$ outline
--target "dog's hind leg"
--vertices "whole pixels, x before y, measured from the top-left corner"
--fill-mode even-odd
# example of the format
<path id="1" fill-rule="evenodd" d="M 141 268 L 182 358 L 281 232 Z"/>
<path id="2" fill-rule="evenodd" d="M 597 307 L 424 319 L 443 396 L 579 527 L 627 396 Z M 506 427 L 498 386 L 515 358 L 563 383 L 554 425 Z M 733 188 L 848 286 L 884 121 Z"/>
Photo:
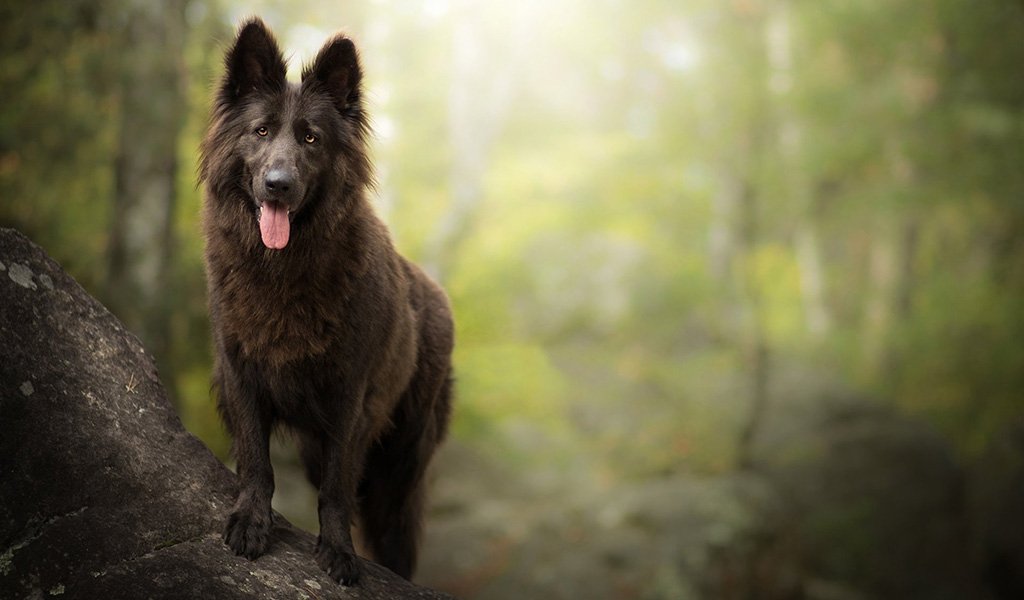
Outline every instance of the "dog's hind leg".
<path id="1" fill-rule="evenodd" d="M 446 373 L 443 377 L 433 377 L 434 381 L 424 382 L 421 372 L 413 381 L 397 408 L 393 427 L 370 449 L 360 488 L 360 518 L 366 541 L 376 561 L 409 580 L 415 570 L 418 544 L 421 532 L 425 485 L 425 474 L 432 455 L 445 434 L 450 406 L 451 384 Z"/>
<path id="2" fill-rule="evenodd" d="M 297 436 L 297 444 L 300 458 L 307 479 L 318 491 L 320 487 L 322 476 L 323 453 L 320 441 L 316 436 L 300 432 Z"/>

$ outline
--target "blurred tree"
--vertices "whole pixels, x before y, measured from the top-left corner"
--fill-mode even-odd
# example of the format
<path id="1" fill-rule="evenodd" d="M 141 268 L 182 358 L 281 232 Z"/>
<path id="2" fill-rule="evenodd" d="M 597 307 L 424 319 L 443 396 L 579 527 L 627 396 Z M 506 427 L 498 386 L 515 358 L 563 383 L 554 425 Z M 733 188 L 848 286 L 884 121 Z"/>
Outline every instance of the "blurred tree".
<path id="1" fill-rule="evenodd" d="M 778 187 L 784 209 L 793 215 L 793 241 L 795 257 L 800 270 L 800 291 L 806 328 L 818 342 L 829 331 L 831 321 L 830 312 L 825 301 L 824 267 L 819 240 L 817 219 L 819 212 L 812 178 L 817 174 L 805 164 L 804 119 L 793 95 L 798 82 L 795 61 L 802 39 L 796 39 L 800 32 L 794 30 L 793 2 L 789 0 L 776 0 L 769 5 L 765 28 L 765 52 L 768 62 L 767 84 L 774 109 L 779 180 Z"/>
<path id="2" fill-rule="evenodd" d="M 496 45 L 489 27 L 500 22 L 503 27 L 519 29 L 525 26 L 526 10 L 511 7 L 511 19 L 494 19 L 492 6 L 489 12 L 477 3 L 456 0 L 451 8 L 451 76 L 448 88 L 447 122 L 451 164 L 448 179 L 450 206 L 435 228 L 424 258 L 426 270 L 441 281 L 445 280 L 453 265 L 454 257 L 462 243 L 472 232 L 476 215 L 484 198 L 483 180 L 498 137 L 506 122 L 516 91 L 520 71 L 518 67 L 525 58 L 527 47 L 517 38 L 506 39 L 504 44 Z M 505 68 L 493 69 L 493 64 L 502 64 Z"/>
<path id="3" fill-rule="evenodd" d="M 112 143 L 113 93 L 118 74 L 117 47 L 112 31 L 110 12 L 117 2 L 80 0 L 5 2 L 0 7 L 0 85 L 4 90 L 0 124 L 0 223 L 19 228 L 49 250 L 85 287 L 99 291 L 103 270 L 102 257 L 106 242 L 105 231 L 109 215 L 112 180 L 109 164 Z"/>
<path id="4" fill-rule="evenodd" d="M 118 89 L 120 119 L 114 165 L 115 186 L 110 239 L 108 250 L 107 294 L 111 308 L 139 336 L 161 364 L 165 364 L 171 354 L 169 289 L 175 244 L 173 220 L 177 191 L 179 135 L 184 125 L 186 114 L 185 90 L 186 74 L 184 59 L 186 0 L 172 0 L 156 3 L 145 0 L 130 0 L 125 2 L 121 32 L 123 53 Z M 174 377 L 168 379 L 168 392 L 176 399 Z"/>
<path id="5" fill-rule="evenodd" d="M 144 333 L 152 350 L 170 346 L 163 377 L 179 388 L 184 422 L 223 454 L 227 447 L 209 399 L 209 354 L 194 164 L 223 50 L 238 19 L 256 12 L 268 20 L 288 50 L 311 56 L 331 31 L 344 29 L 355 35 L 365 64 L 381 204 L 401 250 L 443 278 L 458 319 L 459 402 L 453 431 L 458 440 L 522 470 L 533 481 L 598 481 L 600 489 L 685 471 L 719 473 L 750 462 L 755 443 L 796 397 L 825 410 L 827 391 L 852 389 L 936 424 L 970 456 L 1024 410 L 1024 123 L 1024 6 L 1017 0 L 894 0 L 883 2 L 764 0 L 552 0 L 511 4 L 388 0 L 367 3 L 180 0 L 146 7 L 134 0 L 42 0 L 0 4 L 0 190 L 0 222 L 25 230 Z M 791 446 L 812 456 L 821 445 L 807 437 Z M 847 521 L 838 517 L 834 538 L 849 543 Z M 869 557 L 873 541 L 866 532 L 855 540 Z"/>
<path id="6" fill-rule="evenodd" d="M 1001 421 L 1021 411 L 1022 372 L 1024 363 L 1018 344 L 1008 342 L 1007 333 L 1021 331 L 1019 312 L 1006 307 L 1022 300 L 1020 269 L 1004 269 L 1007 249 L 1021 250 L 1021 202 L 1024 187 L 1017 163 L 1024 147 L 1024 85 L 1005 74 L 1014 61 L 1024 60 L 1024 8 L 1018 3 L 1001 1 L 974 8 L 953 0 L 905 1 L 879 7 L 828 2 L 797 12 L 808 36 L 807 60 L 799 78 L 798 105 L 809 124 L 806 164 L 828 192 L 817 212 L 828 234 L 830 297 L 843 330 L 831 343 L 845 371 L 913 413 L 927 414 L 966 449 L 979 449 Z M 991 360 L 975 360 L 980 351 Z M 855 349 L 842 340 L 856 340 Z"/>

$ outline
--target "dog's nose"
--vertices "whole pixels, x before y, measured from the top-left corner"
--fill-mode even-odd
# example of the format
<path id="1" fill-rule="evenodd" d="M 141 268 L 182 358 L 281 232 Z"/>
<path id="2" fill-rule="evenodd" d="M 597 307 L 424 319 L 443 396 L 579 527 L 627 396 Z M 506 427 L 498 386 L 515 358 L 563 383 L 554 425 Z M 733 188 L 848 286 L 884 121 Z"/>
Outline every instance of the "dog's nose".
<path id="1" fill-rule="evenodd" d="M 286 169 L 272 169 L 266 173 L 264 184 L 268 192 L 275 195 L 283 195 L 288 193 L 294 185 L 295 181 L 291 174 Z"/>

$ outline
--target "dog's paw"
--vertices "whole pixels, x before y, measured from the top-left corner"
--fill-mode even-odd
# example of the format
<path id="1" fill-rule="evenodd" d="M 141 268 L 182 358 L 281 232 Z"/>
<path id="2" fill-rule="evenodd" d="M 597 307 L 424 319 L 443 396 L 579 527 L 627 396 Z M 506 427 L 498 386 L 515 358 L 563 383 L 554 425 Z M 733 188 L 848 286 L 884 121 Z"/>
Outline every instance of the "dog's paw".
<path id="1" fill-rule="evenodd" d="M 330 577 L 344 586 L 351 586 L 357 583 L 361 575 L 361 567 L 357 558 L 354 553 L 325 543 L 318 539 L 315 555 L 318 564 Z"/>
<path id="2" fill-rule="evenodd" d="M 265 517 L 258 517 L 248 511 L 235 511 L 230 516 L 223 536 L 225 542 L 235 554 L 254 560 L 265 552 L 268 545 L 271 522 L 269 515 Z"/>

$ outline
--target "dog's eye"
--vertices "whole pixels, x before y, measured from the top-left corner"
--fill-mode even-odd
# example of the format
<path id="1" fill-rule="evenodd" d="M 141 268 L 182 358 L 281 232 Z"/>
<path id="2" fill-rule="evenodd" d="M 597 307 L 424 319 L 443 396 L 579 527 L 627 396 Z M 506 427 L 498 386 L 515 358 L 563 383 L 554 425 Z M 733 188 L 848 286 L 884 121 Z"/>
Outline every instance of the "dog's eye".
<path id="1" fill-rule="evenodd" d="M 261 137 L 264 137 L 268 135 L 269 131 L 266 127 L 260 127 L 255 130 L 256 134 Z"/>
<path id="2" fill-rule="evenodd" d="M 311 133 L 307 133 L 304 138 L 304 141 L 309 144 L 313 144 L 314 143 L 318 140 L 317 136 Z"/>

